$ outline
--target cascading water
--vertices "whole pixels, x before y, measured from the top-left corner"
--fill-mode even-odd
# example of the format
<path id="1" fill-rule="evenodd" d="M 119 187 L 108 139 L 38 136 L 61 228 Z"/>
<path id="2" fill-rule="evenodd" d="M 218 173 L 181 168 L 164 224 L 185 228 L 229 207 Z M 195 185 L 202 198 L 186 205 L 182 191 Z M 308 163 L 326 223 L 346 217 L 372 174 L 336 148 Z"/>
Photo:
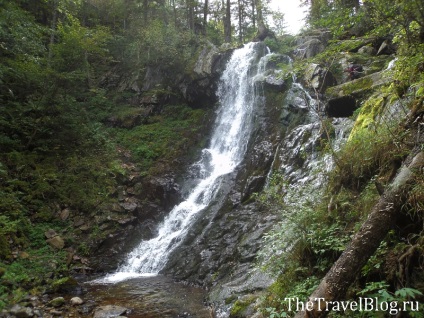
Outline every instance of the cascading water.
<path id="1" fill-rule="evenodd" d="M 254 107 L 257 102 L 254 77 L 259 70 L 257 66 L 260 58 L 266 53 L 262 44 L 258 43 L 250 43 L 234 51 L 221 78 L 218 90 L 220 106 L 217 117 L 209 148 L 203 149 L 202 159 L 196 164 L 202 175 L 199 182 L 192 190 L 186 200 L 175 206 L 159 227 L 157 236 L 149 240 L 141 242 L 128 256 L 124 265 L 119 268 L 117 272 L 102 279 L 103 282 L 116 282 L 132 277 L 153 275 L 158 274 L 165 265 L 169 255 L 179 244 L 185 236 L 195 218 L 196 214 L 208 206 L 216 194 L 223 176 L 233 171 L 242 160 L 245 154 L 252 128 Z"/>

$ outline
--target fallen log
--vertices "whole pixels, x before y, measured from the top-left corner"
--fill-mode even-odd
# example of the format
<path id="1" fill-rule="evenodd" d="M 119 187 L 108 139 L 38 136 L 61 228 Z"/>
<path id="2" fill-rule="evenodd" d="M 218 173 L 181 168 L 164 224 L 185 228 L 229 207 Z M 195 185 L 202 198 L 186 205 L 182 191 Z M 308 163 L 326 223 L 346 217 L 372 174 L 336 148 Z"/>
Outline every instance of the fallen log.
<path id="1" fill-rule="evenodd" d="M 409 157 L 409 164 L 401 168 L 394 180 L 383 193 L 378 202 L 373 208 L 370 214 L 337 261 L 333 265 L 314 292 L 310 296 L 303 311 L 299 311 L 294 318 L 301 318 L 312 317 L 317 318 L 325 317 L 331 310 L 331 303 L 341 300 L 345 295 L 349 286 L 353 283 L 359 272 L 376 250 L 389 231 L 395 224 L 402 206 L 405 202 L 407 192 L 414 184 L 414 178 L 417 173 L 423 173 L 424 161 L 424 151 L 419 152 L 419 153 Z"/>

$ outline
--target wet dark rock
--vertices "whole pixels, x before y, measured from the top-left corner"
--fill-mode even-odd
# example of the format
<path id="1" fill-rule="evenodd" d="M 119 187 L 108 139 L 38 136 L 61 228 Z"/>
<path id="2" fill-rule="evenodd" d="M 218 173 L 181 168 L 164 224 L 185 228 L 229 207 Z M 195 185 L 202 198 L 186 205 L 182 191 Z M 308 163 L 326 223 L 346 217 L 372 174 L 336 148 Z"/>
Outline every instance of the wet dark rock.
<path id="1" fill-rule="evenodd" d="M 251 176 L 247 179 L 245 188 L 243 194 L 242 201 L 244 201 L 248 199 L 253 193 L 257 193 L 262 189 L 264 184 L 266 180 L 266 176 L 259 175 L 261 176 Z"/>
<path id="2" fill-rule="evenodd" d="M 347 96 L 342 96 L 344 97 L 330 99 L 327 104 L 326 113 L 328 117 L 348 117 L 352 116 L 354 112 L 357 108 L 356 99 L 349 95 Z"/>
<path id="3" fill-rule="evenodd" d="M 87 315 L 93 312 L 97 305 L 96 304 L 93 300 L 89 300 L 83 304 L 82 305 L 78 307 L 78 313 L 80 313 L 82 315 Z"/>
<path id="4" fill-rule="evenodd" d="M 169 174 L 158 177 L 154 177 L 144 180 L 141 187 L 143 188 L 142 199 L 146 200 L 146 199 L 150 202 L 160 202 L 160 207 L 163 209 L 167 209 L 171 208 L 180 201 L 180 185 L 175 181 L 175 176 Z"/>

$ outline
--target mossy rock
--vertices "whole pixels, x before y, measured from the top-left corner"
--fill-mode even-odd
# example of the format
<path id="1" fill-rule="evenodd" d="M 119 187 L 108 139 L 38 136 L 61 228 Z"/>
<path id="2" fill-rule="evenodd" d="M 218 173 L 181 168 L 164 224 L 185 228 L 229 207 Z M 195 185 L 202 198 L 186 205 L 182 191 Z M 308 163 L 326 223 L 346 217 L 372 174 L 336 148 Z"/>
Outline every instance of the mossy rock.
<path id="1" fill-rule="evenodd" d="M 354 80 L 337 86 L 331 87 L 327 89 L 326 94 L 329 99 L 342 97 L 345 96 L 350 95 L 356 98 L 362 97 L 374 89 L 389 83 L 392 79 L 390 72 L 382 71 L 366 76 Z"/>
<path id="2" fill-rule="evenodd" d="M 388 92 L 384 92 L 384 90 L 380 90 L 369 97 L 365 102 L 360 109 L 353 128 L 349 137 L 349 141 L 359 132 L 372 126 L 376 124 L 376 119 L 382 114 L 384 110 L 387 106 L 391 102 L 394 95 Z"/>
<path id="3" fill-rule="evenodd" d="M 65 303 L 65 299 L 62 297 L 57 297 L 53 299 L 49 302 L 50 307 L 51 306 L 57 308 L 63 306 Z"/>
<path id="4" fill-rule="evenodd" d="M 65 277 L 54 281 L 50 286 L 51 292 L 71 293 L 80 288 L 79 284 L 74 278 L 70 277 Z"/>
<path id="5" fill-rule="evenodd" d="M 256 299 L 256 297 L 252 295 L 247 295 L 242 298 L 238 299 L 233 305 L 230 312 L 230 318 L 240 318 L 249 316 L 253 313 L 253 309 L 252 306 Z"/>

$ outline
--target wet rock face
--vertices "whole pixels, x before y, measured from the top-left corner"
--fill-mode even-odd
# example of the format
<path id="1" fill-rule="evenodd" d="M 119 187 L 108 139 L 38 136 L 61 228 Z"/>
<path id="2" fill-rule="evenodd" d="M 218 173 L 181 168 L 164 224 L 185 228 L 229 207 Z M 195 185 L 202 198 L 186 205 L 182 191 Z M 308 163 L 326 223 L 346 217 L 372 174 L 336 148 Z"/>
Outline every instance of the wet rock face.
<path id="1" fill-rule="evenodd" d="M 91 264 L 98 271 L 113 271 L 124 259 L 126 254 L 132 250 L 142 239 L 149 239 L 156 235 L 156 230 L 157 226 L 163 219 L 166 214 L 175 204 L 181 200 L 180 185 L 176 182 L 174 174 L 167 174 L 162 176 L 146 178 L 136 177 L 127 180 L 125 184 L 120 187 L 117 192 L 119 204 L 109 207 L 117 214 L 112 217 L 106 218 L 100 226 L 106 231 L 110 228 L 110 233 L 102 240 L 98 244 L 96 251 L 91 260 Z M 87 228 L 90 230 L 91 226 Z"/>

